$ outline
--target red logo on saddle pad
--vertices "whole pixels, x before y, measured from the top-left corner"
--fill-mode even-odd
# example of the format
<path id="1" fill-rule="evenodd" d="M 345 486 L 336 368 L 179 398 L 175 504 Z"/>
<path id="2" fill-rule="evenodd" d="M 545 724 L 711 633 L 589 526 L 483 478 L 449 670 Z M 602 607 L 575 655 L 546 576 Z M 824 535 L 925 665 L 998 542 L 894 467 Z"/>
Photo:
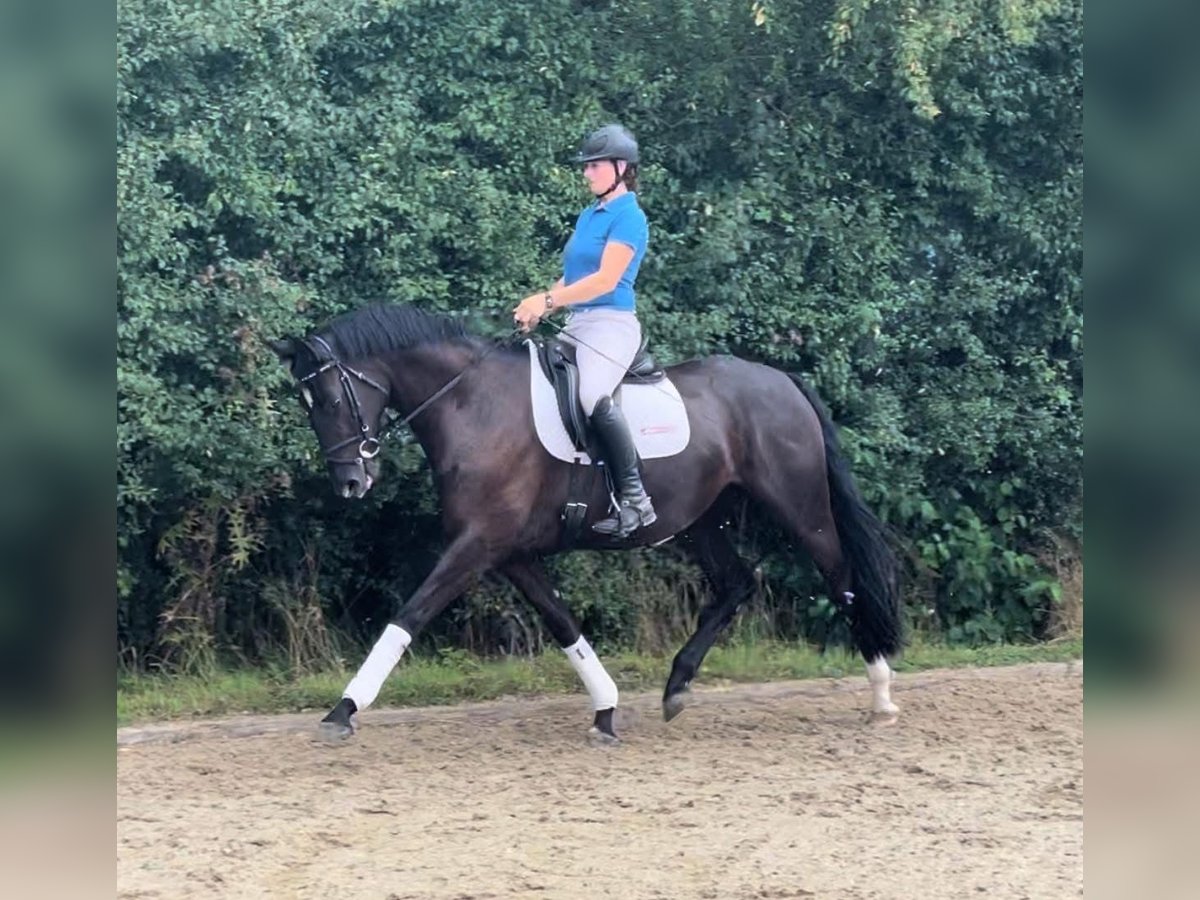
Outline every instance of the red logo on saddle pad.
<path id="1" fill-rule="evenodd" d="M 674 432 L 677 429 L 672 425 L 659 425 L 655 426 L 648 426 L 640 428 L 640 433 L 644 435 L 648 435 L 668 433 Z"/>

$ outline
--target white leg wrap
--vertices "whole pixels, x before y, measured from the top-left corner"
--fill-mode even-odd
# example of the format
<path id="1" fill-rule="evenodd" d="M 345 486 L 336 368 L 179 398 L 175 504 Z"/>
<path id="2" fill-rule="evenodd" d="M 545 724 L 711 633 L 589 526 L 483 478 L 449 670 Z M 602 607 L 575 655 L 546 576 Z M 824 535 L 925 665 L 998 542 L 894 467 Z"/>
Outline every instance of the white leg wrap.
<path id="1" fill-rule="evenodd" d="M 616 707 L 618 702 L 618 689 L 586 639 L 581 636 L 578 641 L 569 647 L 564 648 L 567 657 L 582 681 L 590 696 L 593 709 L 597 711 Z"/>
<path id="2" fill-rule="evenodd" d="M 343 696 L 352 700 L 359 711 L 366 709 L 376 698 L 382 685 L 411 642 L 411 636 L 405 629 L 393 624 L 389 624 L 354 677 L 343 692 Z"/>
<path id="3" fill-rule="evenodd" d="M 892 675 L 890 668 L 885 658 L 881 656 L 867 664 L 867 675 L 873 691 L 873 711 L 879 713 L 897 713 L 900 709 L 890 700 L 890 690 Z"/>

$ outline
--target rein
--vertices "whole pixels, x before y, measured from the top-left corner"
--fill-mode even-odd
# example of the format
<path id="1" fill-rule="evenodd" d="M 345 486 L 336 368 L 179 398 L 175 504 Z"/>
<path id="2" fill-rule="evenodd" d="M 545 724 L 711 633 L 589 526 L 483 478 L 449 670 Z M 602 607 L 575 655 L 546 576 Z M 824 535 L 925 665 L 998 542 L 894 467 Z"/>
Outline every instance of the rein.
<path id="1" fill-rule="evenodd" d="M 380 440 L 393 431 L 403 427 L 408 424 L 427 408 L 451 390 L 473 368 L 489 356 L 494 350 L 508 342 L 512 336 L 507 336 L 500 338 L 496 338 L 484 352 L 470 362 L 467 366 L 436 392 L 420 404 L 406 416 L 395 416 L 382 426 L 379 431 Z"/>

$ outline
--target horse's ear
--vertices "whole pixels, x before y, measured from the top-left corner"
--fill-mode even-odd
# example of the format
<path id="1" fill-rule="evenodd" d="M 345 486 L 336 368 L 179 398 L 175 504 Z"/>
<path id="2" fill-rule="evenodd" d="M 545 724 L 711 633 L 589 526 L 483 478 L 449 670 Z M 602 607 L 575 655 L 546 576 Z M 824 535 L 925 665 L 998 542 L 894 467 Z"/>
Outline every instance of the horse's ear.
<path id="1" fill-rule="evenodd" d="M 294 339 L 288 338 L 279 340 L 272 340 L 268 341 L 269 346 L 271 347 L 285 364 L 290 364 L 292 360 L 296 355 L 297 349 Z"/>

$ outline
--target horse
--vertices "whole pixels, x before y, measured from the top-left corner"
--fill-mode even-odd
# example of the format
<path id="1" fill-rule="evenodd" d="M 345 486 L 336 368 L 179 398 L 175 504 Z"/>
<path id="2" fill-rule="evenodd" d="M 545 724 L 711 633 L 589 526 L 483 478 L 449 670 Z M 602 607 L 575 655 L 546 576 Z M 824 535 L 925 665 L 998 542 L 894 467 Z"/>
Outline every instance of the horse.
<path id="1" fill-rule="evenodd" d="M 489 340 L 469 332 L 460 320 L 405 304 L 374 304 L 341 315 L 305 335 L 269 342 L 295 380 L 300 400 L 324 456 L 334 489 L 345 498 L 362 498 L 380 478 L 379 452 L 387 415 L 400 415 L 424 450 L 437 491 L 446 546 L 432 571 L 393 616 L 339 701 L 318 724 L 323 738 L 340 741 L 354 734 L 355 714 L 369 705 L 415 635 L 486 571 L 499 571 L 528 600 L 571 662 L 591 697 L 593 716 L 589 734 L 613 742 L 617 687 L 591 648 L 543 565 L 544 558 L 571 549 L 619 550 L 656 545 L 676 537 L 699 565 L 711 589 L 696 630 L 674 657 L 661 702 L 667 721 L 679 714 L 706 652 L 756 589 L 755 575 L 723 530 L 730 493 L 744 493 L 776 519 L 816 563 L 832 599 L 847 617 L 851 636 L 866 665 L 874 717 L 894 719 L 899 710 L 890 698 L 890 658 L 903 644 L 896 555 L 888 531 L 860 496 L 827 410 L 803 379 L 763 364 L 723 354 L 688 360 L 665 370 L 684 405 L 691 431 L 686 448 L 670 458 L 641 459 L 644 481 L 658 514 L 657 521 L 625 538 L 597 534 L 584 526 L 572 542 L 564 538 L 561 510 L 580 490 L 570 464 L 550 455 L 536 437 L 529 389 L 531 377 L 542 377 L 522 344 Z M 606 513 L 610 495 L 601 478 L 586 489 L 588 525 Z"/>

